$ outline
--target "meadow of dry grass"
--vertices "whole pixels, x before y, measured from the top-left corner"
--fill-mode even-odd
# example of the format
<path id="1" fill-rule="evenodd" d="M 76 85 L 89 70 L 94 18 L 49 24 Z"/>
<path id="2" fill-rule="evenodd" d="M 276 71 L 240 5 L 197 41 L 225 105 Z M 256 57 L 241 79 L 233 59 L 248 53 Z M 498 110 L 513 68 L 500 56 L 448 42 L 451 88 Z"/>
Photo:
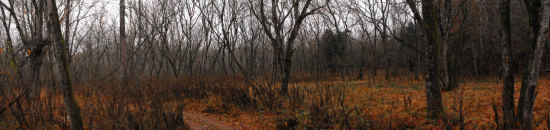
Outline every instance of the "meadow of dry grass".
<path id="1" fill-rule="evenodd" d="M 494 112 L 501 113 L 501 84 L 499 80 L 490 78 L 482 80 L 466 80 L 461 82 L 460 89 L 448 92 L 443 92 L 443 98 L 447 121 L 426 119 L 426 108 L 424 86 L 424 82 L 420 80 L 414 80 L 413 77 L 404 76 L 386 81 L 381 75 L 375 84 L 370 80 L 342 81 L 328 81 L 316 83 L 293 83 L 291 95 L 287 98 L 277 97 L 274 109 L 266 106 L 260 99 L 254 97 L 260 105 L 254 111 L 240 109 L 222 100 L 217 96 L 212 96 L 202 101 L 187 101 L 187 104 L 194 104 L 190 109 L 198 111 L 208 112 L 214 108 L 225 111 L 217 114 L 232 121 L 236 119 L 247 124 L 257 124 L 254 128 L 284 128 L 288 127 L 307 128 L 327 128 L 331 129 L 366 128 L 376 129 L 407 128 L 428 128 L 441 129 L 446 127 L 457 128 L 463 127 L 467 129 L 484 128 L 495 129 L 497 125 L 497 118 Z M 539 91 L 534 110 L 537 129 L 548 129 L 547 123 L 550 112 L 550 79 L 542 78 L 539 84 Z M 516 82 L 516 103 L 519 95 L 520 82 Z"/>
<path id="2" fill-rule="evenodd" d="M 242 82 L 242 77 L 228 77 L 218 76 L 214 77 L 189 78 L 143 81 L 124 88 L 108 82 L 91 85 L 78 85 L 74 88 L 76 99 L 81 107 L 85 129 L 119 129 L 123 128 L 140 129 L 185 129 L 189 128 L 184 122 L 183 111 L 202 113 L 207 114 L 223 121 L 226 125 L 244 129 L 259 129 L 316 128 L 339 129 L 359 128 L 372 129 L 401 129 L 406 128 L 439 129 L 447 127 L 456 128 L 464 127 L 467 129 L 482 128 L 496 129 L 495 112 L 501 112 L 500 95 L 501 85 L 499 80 L 490 78 L 483 80 L 465 80 L 460 83 L 460 89 L 443 93 L 443 98 L 447 120 L 434 120 L 426 119 L 426 109 L 424 85 L 422 80 L 416 80 L 409 76 L 402 76 L 386 80 L 381 76 L 374 80 L 357 80 L 308 81 L 292 83 L 290 93 L 284 96 L 279 94 L 278 85 L 261 82 L 262 77 L 250 87 Z M 21 99 L 0 115 L 0 129 L 14 129 L 18 128 L 39 129 L 51 129 L 68 128 L 68 123 L 59 89 L 45 87 Z M 547 123 L 550 113 L 550 80 L 546 76 L 540 80 L 535 108 L 535 125 L 537 129 L 548 129 Z M 14 99 L 22 90 L 17 87 L 3 87 L 3 93 L 8 100 L 1 99 L 3 104 Z M 519 81 L 516 85 L 516 102 L 519 95 Z"/>

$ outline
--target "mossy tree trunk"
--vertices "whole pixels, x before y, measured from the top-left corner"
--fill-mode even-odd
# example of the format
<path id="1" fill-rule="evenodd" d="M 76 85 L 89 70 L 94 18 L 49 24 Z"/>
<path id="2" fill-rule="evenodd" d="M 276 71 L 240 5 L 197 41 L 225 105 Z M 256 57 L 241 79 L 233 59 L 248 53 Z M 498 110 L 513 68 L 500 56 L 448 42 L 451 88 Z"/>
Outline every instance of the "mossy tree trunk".
<path id="1" fill-rule="evenodd" d="M 80 108 L 75 100 L 72 88 L 72 85 L 69 74 L 68 61 L 66 46 L 66 44 L 62 36 L 61 26 L 60 25 L 59 16 L 56 4 L 56 0 L 47 0 L 48 14 L 48 19 L 47 23 L 48 27 L 48 31 L 52 37 L 52 40 L 55 46 L 55 57 L 57 70 L 58 70 L 56 78 L 58 81 L 58 85 L 60 85 L 62 90 L 63 99 L 65 104 L 65 108 L 67 112 L 71 126 L 72 130 L 79 130 L 83 129 L 83 124 L 80 113 Z"/>
<path id="2" fill-rule="evenodd" d="M 426 47 L 426 60 L 427 58 L 426 67 L 427 69 L 425 81 L 426 87 L 426 92 L 428 115 L 430 118 L 437 119 L 441 119 L 443 114 L 443 109 L 441 91 L 441 78 L 439 73 L 440 68 L 439 49 L 441 44 L 441 40 L 439 32 L 439 25 L 437 16 L 436 7 L 434 0 L 422 0 L 422 18 L 420 15 L 418 8 L 416 7 L 416 3 L 412 0 L 408 0 L 406 1 L 414 14 L 414 18 L 423 26 L 427 42 Z"/>

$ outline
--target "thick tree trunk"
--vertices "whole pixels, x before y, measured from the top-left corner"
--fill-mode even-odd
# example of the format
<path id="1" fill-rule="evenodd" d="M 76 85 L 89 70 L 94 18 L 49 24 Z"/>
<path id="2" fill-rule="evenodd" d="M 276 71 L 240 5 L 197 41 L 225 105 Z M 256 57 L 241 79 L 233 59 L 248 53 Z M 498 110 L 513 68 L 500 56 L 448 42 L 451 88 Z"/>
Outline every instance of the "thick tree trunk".
<path id="1" fill-rule="evenodd" d="M 522 129 L 528 130 L 533 129 L 533 107 L 535 102 L 536 94 L 537 81 L 539 76 L 546 39 L 550 34 L 548 27 L 550 23 L 550 0 L 525 0 L 525 3 L 528 10 L 529 15 L 530 33 L 531 37 L 529 42 L 530 46 L 528 51 L 527 64 L 527 68 L 524 72 L 521 91 L 520 96 L 518 103 L 517 113 L 519 121 L 521 121 Z"/>
<path id="2" fill-rule="evenodd" d="M 62 33 L 60 25 L 58 12 L 55 0 L 49 0 L 48 3 L 49 11 L 47 11 L 49 17 L 48 24 L 48 28 L 49 33 L 53 36 L 52 39 L 55 46 L 55 57 L 57 62 L 56 67 L 58 68 L 57 77 L 60 86 L 61 86 L 63 98 L 68 116 L 71 124 L 71 128 L 74 130 L 79 130 L 83 129 L 83 125 L 80 113 L 80 109 L 74 97 L 72 87 L 71 81 L 69 76 L 69 72 L 67 55 L 67 51 L 65 47 L 65 41 L 63 40 Z"/>
<path id="3" fill-rule="evenodd" d="M 428 61 L 426 64 L 427 68 L 426 89 L 427 104 L 428 108 L 429 116 L 436 119 L 440 119 L 442 115 L 443 111 L 441 92 L 440 82 L 439 67 L 439 50 L 441 41 L 439 31 L 438 21 L 436 17 L 435 4 L 433 0 L 422 0 L 422 12 L 424 20 L 424 24 L 425 34 L 428 41 L 426 51 L 428 52 L 426 53 Z"/>
<path id="4" fill-rule="evenodd" d="M 282 94 L 288 94 L 288 86 L 292 64 L 292 59 L 294 52 L 293 44 L 295 39 L 300 26 L 298 26 L 293 29 L 294 33 L 289 37 L 289 40 L 286 45 L 286 51 L 284 54 L 282 63 L 283 65 L 283 73 L 281 89 L 282 89 Z M 299 23 L 301 23 L 300 21 Z"/>
<path id="5" fill-rule="evenodd" d="M 439 31 L 439 27 L 435 5 L 434 0 L 422 0 L 422 10 L 423 18 L 421 17 L 418 9 L 414 0 L 407 0 L 406 3 L 408 4 L 414 15 L 414 18 L 423 26 L 427 42 L 426 47 L 426 67 L 427 71 L 425 79 L 428 116 L 434 119 L 441 119 L 443 114 L 443 110 L 440 81 L 439 68 L 439 52 L 441 41 Z"/>
<path id="6" fill-rule="evenodd" d="M 503 123 L 501 128 L 506 130 L 514 128 L 515 121 L 514 120 L 514 75 L 511 66 L 513 61 L 511 54 L 512 54 L 511 50 L 511 44 L 510 9 L 510 0 L 505 0 L 501 2 L 500 8 L 502 27 L 501 31 L 502 45 L 502 74 L 503 78 L 502 99 L 502 107 L 503 111 L 502 116 Z"/>
<path id="7" fill-rule="evenodd" d="M 439 31 L 439 27 L 436 10 L 435 4 L 433 0 L 422 0 L 423 27 L 425 31 L 426 39 L 427 37 L 426 54 L 427 61 L 426 64 L 427 72 L 425 81 L 426 85 L 426 93 L 428 114 L 430 118 L 438 119 L 442 118 L 443 111 L 440 81 L 440 76 L 439 72 L 440 68 L 439 63 L 439 50 L 441 42 Z"/>
<path id="8" fill-rule="evenodd" d="M 292 61 L 290 58 L 285 56 L 283 70 L 282 85 L 282 89 L 281 87 L 282 92 L 280 93 L 287 94 L 288 92 L 288 83 L 289 83 Z"/>

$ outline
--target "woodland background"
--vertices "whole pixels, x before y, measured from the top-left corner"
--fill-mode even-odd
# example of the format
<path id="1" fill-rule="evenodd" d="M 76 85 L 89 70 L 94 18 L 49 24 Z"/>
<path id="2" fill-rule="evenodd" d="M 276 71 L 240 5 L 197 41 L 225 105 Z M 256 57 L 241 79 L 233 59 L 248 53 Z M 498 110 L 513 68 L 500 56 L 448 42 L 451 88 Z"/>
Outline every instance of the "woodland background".
<path id="1" fill-rule="evenodd" d="M 104 0 L 1 0 L 2 26 L 0 33 L 0 128 L 12 129 L 16 128 L 33 129 L 51 128 L 94 129 L 119 129 L 123 128 L 142 129 L 188 129 L 183 118 L 183 111 L 197 111 L 225 117 L 252 125 L 247 128 L 323 128 L 334 129 L 364 128 L 381 129 L 404 128 L 503 128 L 545 129 L 550 125 L 550 79 L 550 46 L 547 41 L 550 8 L 545 5 L 549 0 L 420 0 L 173 0 L 120 0 L 118 16 L 109 16 L 114 7 L 108 7 Z"/>

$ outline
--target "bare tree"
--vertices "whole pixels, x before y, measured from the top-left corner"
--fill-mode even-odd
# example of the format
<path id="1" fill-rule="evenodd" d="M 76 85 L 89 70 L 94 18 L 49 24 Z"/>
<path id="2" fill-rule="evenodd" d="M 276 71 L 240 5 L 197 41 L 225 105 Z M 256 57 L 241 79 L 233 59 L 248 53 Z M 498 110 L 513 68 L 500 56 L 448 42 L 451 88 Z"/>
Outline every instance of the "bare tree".
<path id="1" fill-rule="evenodd" d="M 511 68 L 512 62 L 514 61 L 511 56 L 512 52 L 512 48 L 510 22 L 510 0 L 501 1 L 500 6 L 501 19 L 502 27 L 500 32 L 502 39 L 502 74 L 503 78 L 502 99 L 502 105 L 503 103 L 502 110 L 503 108 L 502 118 L 503 120 L 502 129 L 513 129 L 514 121 L 514 74 Z"/>
<path id="2" fill-rule="evenodd" d="M 2 23 L 4 27 L 6 34 L 6 44 L 7 46 L 6 51 L 9 56 L 9 64 L 11 69 L 13 69 L 16 75 L 17 80 L 20 82 L 21 82 L 22 78 L 22 73 L 20 65 L 19 67 L 20 62 L 18 62 L 18 61 L 15 49 L 16 49 L 13 43 L 13 41 L 10 32 L 10 26 L 7 21 L 8 20 L 4 10 L 4 7 L 0 7 L 2 14 Z"/>
<path id="3" fill-rule="evenodd" d="M 538 82 L 538 78 L 540 74 L 542 59 L 547 38 L 550 34 L 550 29 L 548 28 L 550 23 L 550 0 L 524 0 L 529 16 L 529 29 L 530 33 L 528 52 L 526 68 L 523 75 L 522 85 L 520 93 L 520 97 L 518 101 L 518 106 L 517 110 L 518 120 L 521 121 L 522 129 L 528 130 L 533 129 L 533 109 L 537 93 L 536 89 Z"/>
<path id="4" fill-rule="evenodd" d="M 8 0 L 8 5 L 0 1 L 0 5 L 7 10 L 9 14 L 13 19 L 20 38 L 24 46 L 24 50 L 28 50 L 29 56 L 32 68 L 32 81 L 34 88 L 40 86 L 40 67 L 43 63 L 42 59 L 43 59 L 46 46 L 50 44 L 50 43 L 44 35 L 43 33 L 44 29 L 44 12 L 45 8 L 44 1 L 45 0 L 33 1 L 31 5 L 33 11 L 28 10 L 28 6 L 25 5 L 27 11 L 22 11 L 23 20 L 21 21 L 16 12 L 15 6 L 13 0 Z M 24 4 L 27 4 L 26 0 Z M 19 64 L 24 64 L 23 62 Z M 30 27 L 26 27 L 26 25 Z M 30 30 L 30 32 L 27 31 Z"/>
<path id="5" fill-rule="evenodd" d="M 315 13 L 326 5 L 331 0 L 327 0 L 324 5 L 319 5 L 316 7 L 312 3 L 322 4 L 312 0 L 272 0 L 268 4 L 265 0 L 261 0 L 257 3 L 249 0 L 249 6 L 253 15 L 259 20 L 265 33 L 270 40 L 274 53 L 274 64 L 275 68 L 282 68 L 282 74 L 281 93 L 285 94 L 288 93 L 288 85 L 290 76 L 292 61 L 292 57 L 294 53 L 294 43 L 303 22 L 307 17 Z M 288 17 L 292 15 L 292 18 Z M 265 9 L 270 8 L 272 9 Z"/>
<path id="6" fill-rule="evenodd" d="M 120 61 L 121 59 L 120 66 L 120 81 L 121 81 L 123 85 L 127 86 L 128 85 L 127 68 L 128 63 L 126 62 L 128 61 L 127 54 L 127 46 L 126 39 L 127 41 L 125 30 L 126 32 L 125 23 L 125 16 L 126 18 L 125 11 L 125 0 L 120 0 L 120 40 Z"/>
<path id="7" fill-rule="evenodd" d="M 48 10 L 47 13 L 48 19 L 47 23 L 48 27 L 48 31 L 52 36 L 52 40 L 55 44 L 55 48 L 56 66 L 58 69 L 57 75 L 57 79 L 62 90 L 63 99 L 66 107 L 67 114 L 71 123 L 71 128 L 75 130 L 79 130 L 83 129 L 83 125 L 80 113 L 80 108 L 77 103 L 74 97 L 72 88 L 72 84 L 69 75 L 68 60 L 66 47 L 66 43 L 63 38 L 61 28 L 56 2 L 55 0 L 48 0 L 47 3 Z"/>

